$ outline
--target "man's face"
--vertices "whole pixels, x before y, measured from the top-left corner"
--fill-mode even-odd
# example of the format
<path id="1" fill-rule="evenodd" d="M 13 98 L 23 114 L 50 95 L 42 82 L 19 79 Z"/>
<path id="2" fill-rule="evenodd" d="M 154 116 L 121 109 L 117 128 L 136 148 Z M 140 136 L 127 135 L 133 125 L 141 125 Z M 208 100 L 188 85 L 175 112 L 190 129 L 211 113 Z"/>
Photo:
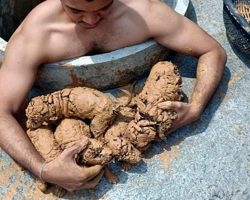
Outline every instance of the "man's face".
<path id="1" fill-rule="evenodd" d="M 95 0 L 91 1 L 83 0 L 61 0 L 63 7 L 65 11 L 72 20 L 77 23 L 83 27 L 87 29 L 91 29 L 96 27 L 102 19 L 106 16 L 111 12 L 112 6 L 114 0 Z"/>

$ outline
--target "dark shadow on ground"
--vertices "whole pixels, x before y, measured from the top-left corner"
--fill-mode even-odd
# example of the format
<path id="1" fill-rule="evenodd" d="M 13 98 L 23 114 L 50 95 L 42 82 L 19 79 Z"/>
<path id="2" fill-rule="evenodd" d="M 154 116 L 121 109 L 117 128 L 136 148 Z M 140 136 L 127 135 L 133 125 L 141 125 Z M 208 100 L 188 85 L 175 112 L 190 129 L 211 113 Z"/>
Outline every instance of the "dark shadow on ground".
<path id="1" fill-rule="evenodd" d="M 233 51 L 238 58 L 249 68 L 250 68 L 250 56 L 248 56 L 244 54 L 232 43 L 230 41 L 228 38 L 227 36 L 227 38 L 229 43 Z"/>
<path id="2" fill-rule="evenodd" d="M 197 23 L 197 18 L 194 6 L 193 5 L 192 1 L 190 1 L 187 11 L 186 17 L 190 19 L 194 22 Z"/>

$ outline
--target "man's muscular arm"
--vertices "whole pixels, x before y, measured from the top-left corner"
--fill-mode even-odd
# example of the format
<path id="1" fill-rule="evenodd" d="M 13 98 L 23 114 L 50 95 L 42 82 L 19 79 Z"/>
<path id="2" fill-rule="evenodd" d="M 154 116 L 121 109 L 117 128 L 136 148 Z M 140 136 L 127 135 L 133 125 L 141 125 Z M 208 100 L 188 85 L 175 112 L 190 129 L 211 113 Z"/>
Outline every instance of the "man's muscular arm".
<path id="1" fill-rule="evenodd" d="M 189 55 L 194 56 L 198 58 L 197 73 L 197 79 L 190 102 L 188 104 L 179 102 L 166 102 L 159 104 L 159 107 L 169 109 L 173 109 L 177 111 L 178 118 L 175 123 L 172 131 L 199 118 L 201 114 L 217 87 L 222 76 L 227 57 L 225 52 L 218 42 L 209 35 L 190 20 L 180 15 L 164 4 L 154 0 L 150 9 L 154 16 L 149 21 L 149 26 L 153 37 L 162 45 L 172 50 Z"/>
<path id="2" fill-rule="evenodd" d="M 30 170 L 35 176 L 39 177 L 41 168 L 44 162 L 44 160 L 35 149 L 26 134 L 13 115 L 15 114 L 25 99 L 34 82 L 39 65 L 49 59 L 46 52 L 50 52 L 48 46 L 45 42 L 48 38 L 45 33 L 41 33 L 42 30 L 36 31 L 35 28 L 31 30 L 23 30 L 19 28 L 9 41 L 5 54 L 5 58 L 0 70 L 0 92 L 1 96 L 0 101 L 0 144 L 2 149 L 7 152 L 10 156 L 24 167 Z M 63 151 L 61 155 L 57 158 L 44 166 L 43 178 L 45 181 L 57 184 L 70 191 L 78 189 L 89 188 L 95 187 L 101 178 L 103 173 L 100 174 L 102 167 L 97 165 L 89 168 L 83 168 L 75 164 L 74 155 L 82 150 L 87 145 L 83 144 L 79 144 Z"/>
<path id="3" fill-rule="evenodd" d="M 29 38 L 23 35 L 19 31 L 9 41 L 5 54 L 5 58 L 0 71 L 0 92 L 1 96 L 0 101 L 0 145 L 12 158 L 31 171 L 37 176 L 39 175 L 39 171 L 44 160 L 41 157 L 35 149 L 27 137 L 24 131 L 13 116 L 17 111 L 23 102 L 34 81 L 37 68 L 36 66 L 39 65 L 42 58 L 42 51 L 39 55 L 39 49 L 32 41 L 32 37 Z"/>

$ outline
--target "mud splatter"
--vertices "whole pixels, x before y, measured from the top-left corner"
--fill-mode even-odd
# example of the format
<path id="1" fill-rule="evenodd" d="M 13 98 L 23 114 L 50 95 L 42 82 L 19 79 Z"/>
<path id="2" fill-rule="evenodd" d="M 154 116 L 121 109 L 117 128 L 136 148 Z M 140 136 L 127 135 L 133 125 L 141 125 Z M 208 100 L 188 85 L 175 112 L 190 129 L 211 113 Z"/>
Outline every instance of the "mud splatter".
<path id="1" fill-rule="evenodd" d="M 119 105 L 127 106 L 131 101 L 135 94 L 134 90 L 135 86 L 136 81 L 135 83 L 134 81 L 134 83 L 127 85 L 118 89 L 119 92 L 116 98 L 116 102 L 117 101 Z"/>
<path id="2" fill-rule="evenodd" d="M 25 172 L 21 171 L 21 167 L 16 164 L 17 163 L 12 162 L 10 166 L 6 167 L 6 169 L 0 171 L 0 178 L 1 176 L 0 183 L 0 187 L 2 187 L 8 184 L 10 177 L 15 174 L 15 175 L 19 176 L 23 176 Z"/>
<path id="3" fill-rule="evenodd" d="M 79 77 L 78 77 L 73 69 L 71 70 L 70 71 L 69 76 L 70 76 L 72 81 L 71 84 L 67 85 L 67 87 L 71 87 L 84 86 L 85 85 L 83 80 Z"/>
<path id="4" fill-rule="evenodd" d="M 64 63 L 64 64 L 59 65 L 62 67 L 72 67 L 72 65 L 68 63 Z"/>
<path id="5" fill-rule="evenodd" d="M 238 71 L 234 73 L 232 77 L 228 83 L 228 87 L 231 87 L 239 81 L 242 77 L 245 71 L 242 69 L 240 67 Z"/>
<path id="6" fill-rule="evenodd" d="M 172 160 L 174 159 L 178 159 L 180 156 L 180 151 L 179 146 L 172 146 L 170 151 L 169 152 L 165 152 L 159 155 L 159 157 L 161 161 L 162 166 L 165 171 L 168 171 L 171 165 Z"/>

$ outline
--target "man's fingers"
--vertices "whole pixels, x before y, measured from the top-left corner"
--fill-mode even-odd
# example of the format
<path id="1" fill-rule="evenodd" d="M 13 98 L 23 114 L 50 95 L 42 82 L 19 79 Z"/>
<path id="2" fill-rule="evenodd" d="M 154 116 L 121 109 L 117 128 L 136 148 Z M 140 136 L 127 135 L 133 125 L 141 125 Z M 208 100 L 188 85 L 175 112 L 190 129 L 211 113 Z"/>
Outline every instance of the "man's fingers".
<path id="1" fill-rule="evenodd" d="M 158 108 L 162 109 L 173 110 L 178 112 L 179 111 L 187 104 L 183 102 L 173 101 L 164 101 L 166 102 L 162 102 L 157 105 Z"/>
<path id="2" fill-rule="evenodd" d="M 63 157 L 69 157 L 73 159 L 75 155 L 75 154 L 79 153 L 87 147 L 89 141 L 86 139 L 87 140 L 82 140 L 78 143 L 71 147 L 64 150 L 61 155 Z"/>
<path id="3" fill-rule="evenodd" d="M 100 181 L 104 173 L 104 170 L 102 170 L 101 173 L 100 173 L 95 177 L 91 180 L 83 184 L 84 185 L 79 188 L 80 189 L 92 189 L 96 187 L 96 186 Z"/>
<path id="4" fill-rule="evenodd" d="M 162 102 L 157 105 L 159 107 L 157 108 L 164 109 L 173 109 L 177 106 L 175 106 L 175 102 L 169 101 L 164 101 L 166 102 Z"/>
<path id="5" fill-rule="evenodd" d="M 98 175 L 101 171 L 103 167 L 100 165 L 94 165 L 96 166 L 87 167 L 83 168 L 84 174 L 83 172 L 83 177 L 81 177 L 85 180 L 83 181 L 86 182 L 92 179 Z"/>
<path id="6" fill-rule="evenodd" d="M 165 135 L 168 135 L 172 133 L 178 129 L 179 128 L 183 126 L 184 125 L 183 122 L 177 122 L 179 123 L 174 123 L 171 127 L 166 133 Z"/>
<path id="7" fill-rule="evenodd" d="M 65 188 L 68 192 L 72 192 L 76 190 L 84 189 L 88 189 L 93 188 L 97 185 L 103 175 L 104 171 L 103 169 L 102 171 L 102 166 L 98 165 L 95 166 L 86 168 L 82 168 L 83 172 L 82 173 L 83 174 L 81 178 L 79 176 L 79 179 L 77 183 L 73 184 L 67 184 L 63 186 L 62 184 L 61 187 Z M 81 171 L 79 172 L 80 174 L 81 172 Z"/>
<path id="8" fill-rule="evenodd" d="M 89 140 L 88 137 L 85 137 L 81 140 L 80 145 L 82 146 L 82 150 L 85 150 L 83 149 L 87 148 L 88 144 L 89 144 Z"/>

